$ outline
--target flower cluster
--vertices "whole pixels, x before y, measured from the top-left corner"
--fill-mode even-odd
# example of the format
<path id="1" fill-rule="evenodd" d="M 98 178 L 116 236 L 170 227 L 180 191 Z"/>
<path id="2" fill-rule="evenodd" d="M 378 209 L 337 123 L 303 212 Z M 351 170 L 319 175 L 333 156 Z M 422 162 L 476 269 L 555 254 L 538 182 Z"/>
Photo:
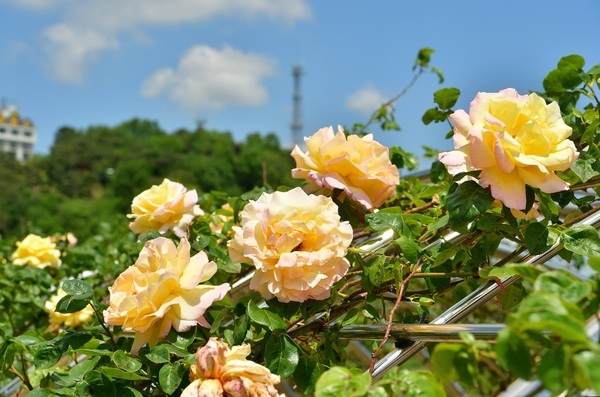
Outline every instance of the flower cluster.
<path id="1" fill-rule="evenodd" d="M 39 268 L 50 267 L 57 268 L 62 264 L 60 251 L 56 248 L 56 244 L 52 242 L 52 238 L 48 237 L 43 238 L 34 234 L 29 234 L 21 241 L 16 243 L 17 248 L 11 257 L 13 264 L 21 266 L 26 265 Z"/>
<path id="2" fill-rule="evenodd" d="M 193 190 L 188 191 L 183 185 L 165 178 L 160 185 L 155 185 L 140 194 L 134 198 L 131 206 L 132 214 L 127 215 L 134 220 L 128 225 L 133 232 L 142 236 L 153 230 L 163 234 L 171 229 L 177 237 L 182 237 L 186 236 L 189 225 L 195 217 L 203 215 L 204 213 L 197 204 L 198 198 L 197 192 Z"/>
<path id="3" fill-rule="evenodd" d="M 554 102 L 548 104 L 536 94 L 520 95 L 513 89 L 509 88 L 496 93 L 479 93 L 471 103 L 469 115 L 461 109 L 449 116 L 454 125 L 454 151 L 440 153 L 439 159 L 453 175 L 466 171 L 481 170 L 478 179 L 480 185 L 491 188 L 491 194 L 509 208 L 520 210 L 526 209 L 526 185 L 551 193 L 567 189 L 569 184 L 557 176 L 554 172 L 565 170 L 571 166 L 578 156 L 574 143 L 568 138 L 573 130 L 563 122 L 558 104 Z"/>
<path id="4" fill-rule="evenodd" d="M 215 262 L 209 262 L 206 253 L 200 252 L 190 258 L 190 245 L 186 238 L 182 238 L 177 248 L 171 239 L 160 237 L 145 243 L 137 261 L 120 275 L 109 289 L 110 295 L 109 307 L 104 313 L 104 319 L 108 324 L 120 326 L 126 331 L 135 331 L 135 337 L 132 349 L 132 354 L 137 354 L 140 348 L 147 342 L 152 346 L 167 335 L 172 328 L 179 332 L 183 332 L 198 324 L 206 327 L 210 326 L 203 315 L 213 302 L 222 299 L 231 287 L 227 283 L 217 286 L 200 284 L 210 279 L 218 271 Z"/>
<path id="5" fill-rule="evenodd" d="M 227 344 L 219 341 L 213 336 L 204 347 L 198 349 L 195 362 L 190 368 L 190 383 L 182 393 L 181 397 L 193 397 L 214 396 L 237 397 L 247 396 L 260 397 L 279 397 L 278 393 L 274 386 L 280 382 L 280 377 L 271 373 L 269 369 L 245 358 L 250 354 L 250 346 L 246 344 L 239 346 L 234 346 L 230 349 Z"/>
<path id="6" fill-rule="evenodd" d="M 58 303 L 66 294 L 65 290 L 59 289 L 56 294 L 52 296 L 49 300 L 45 302 L 45 308 L 49 315 L 50 323 L 57 326 L 64 325 L 67 327 L 74 328 L 90 322 L 94 315 L 94 310 L 89 304 L 82 310 L 72 313 L 62 313 L 55 311 Z"/>
<path id="7" fill-rule="evenodd" d="M 302 302 L 308 299 L 327 299 L 330 295 L 330 287 L 345 275 L 349 267 L 349 263 L 345 256 L 353 236 L 352 228 L 348 222 L 340 220 L 337 206 L 329 197 L 306 194 L 300 187 L 286 192 L 263 193 L 260 198 L 247 204 L 241 214 L 241 226 L 234 226 L 235 237 L 228 242 L 229 254 L 232 260 L 239 263 L 251 262 L 257 269 L 250 283 L 250 288 L 259 291 L 266 300 L 274 297 L 283 302 L 295 301 Z"/>
<path id="8" fill-rule="evenodd" d="M 335 135 L 332 127 L 319 129 L 313 136 L 304 139 L 308 150 L 304 153 L 297 145 L 290 154 L 296 160 L 296 167 L 292 171 L 292 177 L 307 180 L 308 184 L 306 188 L 307 192 L 314 193 L 324 189 L 331 191 L 335 189 L 340 189 L 352 200 L 363 206 L 366 210 L 371 211 L 380 206 L 395 193 L 396 186 L 399 182 L 399 175 L 398 168 L 391 163 L 388 148 L 373 140 L 372 133 L 361 137 L 354 135 L 346 136 L 342 127 L 338 127 L 338 131 Z"/>

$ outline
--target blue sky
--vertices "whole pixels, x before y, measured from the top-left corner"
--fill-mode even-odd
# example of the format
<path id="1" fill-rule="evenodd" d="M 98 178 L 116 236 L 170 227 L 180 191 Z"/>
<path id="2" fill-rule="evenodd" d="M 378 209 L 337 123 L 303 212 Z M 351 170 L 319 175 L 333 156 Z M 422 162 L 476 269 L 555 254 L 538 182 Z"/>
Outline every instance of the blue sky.
<path id="1" fill-rule="evenodd" d="M 422 144 L 447 150 L 452 144 L 444 139 L 448 125 L 423 125 L 420 120 L 424 111 L 433 105 L 432 93 L 439 88 L 454 86 L 463 92 L 456 108 L 466 108 L 478 91 L 490 92 L 513 86 L 521 93 L 541 89 L 543 77 L 554 67 L 561 56 L 577 53 L 585 57 L 589 68 L 600 61 L 597 26 L 600 3 L 596 0 L 548 0 L 542 1 L 507 0 L 494 2 L 469 0 L 441 1 L 243 0 L 0 0 L 0 38 L 0 99 L 19 108 L 21 115 L 32 119 L 39 131 L 36 153 L 48 153 L 56 132 L 63 125 L 81 128 L 91 125 L 114 125 L 134 117 L 157 120 L 166 131 L 195 127 L 197 120 L 204 120 L 206 128 L 231 132 L 237 141 L 252 132 L 277 132 L 283 145 L 291 147 L 292 89 L 291 67 L 298 62 L 305 69 L 302 81 L 304 136 L 325 126 L 366 121 L 378 104 L 400 92 L 412 77 L 411 66 L 420 47 L 433 47 L 432 65 L 444 70 L 446 81 L 440 85 L 435 75 L 424 75 L 410 91 L 396 103 L 396 118 L 403 131 L 387 132 L 371 129 L 378 141 L 389 146 L 399 146 L 420 155 Z"/>

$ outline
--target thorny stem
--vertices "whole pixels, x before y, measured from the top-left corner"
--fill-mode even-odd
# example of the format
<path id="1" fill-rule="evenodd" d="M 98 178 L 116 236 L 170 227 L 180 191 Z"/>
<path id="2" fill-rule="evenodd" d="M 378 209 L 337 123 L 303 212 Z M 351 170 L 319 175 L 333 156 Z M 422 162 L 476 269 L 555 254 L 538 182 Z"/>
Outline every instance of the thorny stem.
<path id="1" fill-rule="evenodd" d="M 406 85 L 402 91 L 392 98 L 386 102 L 382 104 L 378 109 L 374 111 L 369 119 L 361 128 L 357 133 L 364 133 L 369 125 L 370 126 L 376 119 L 380 109 L 383 107 L 391 107 L 396 101 L 407 93 L 410 88 L 415 84 L 418 79 L 425 71 L 425 67 L 420 67 L 418 72 L 414 74 L 412 80 Z"/>
<path id="2" fill-rule="evenodd" d="M 114 349 L 117 350 L 118 348 L 114 339 L 114 337 L 112 333 L 109 328 L 105 324 L 103 316 L 100 315 L 100 312 L 98 307 L 98 303 L 97 303 L 94 298 L 91 302 L 91 305 L 93 309 L 95 315 L 99 323 L 109 337 L 109 342 Z"/>
<path id="3" fill-rule="evenodd" d="M 401 282 L 399 291 L 394 306 L 390 311 L 388 318 L 388 322 L 385 335 L 383 339 L 376 350 L 372 353 L 372 357 L 370 365 L 369 372 L 371 374 L 373 373 L 375 364 L 378 356 L 386 343 L 389 339 L 390 334 L 393 323 L 393 317 L 395 312 L 399 306 L 402 300 L 403 294 L 407 284 L 410 280 L 421 268 L 421 264 L 422 256 L 416 263 L 414 268 L 408 276 Z"/>

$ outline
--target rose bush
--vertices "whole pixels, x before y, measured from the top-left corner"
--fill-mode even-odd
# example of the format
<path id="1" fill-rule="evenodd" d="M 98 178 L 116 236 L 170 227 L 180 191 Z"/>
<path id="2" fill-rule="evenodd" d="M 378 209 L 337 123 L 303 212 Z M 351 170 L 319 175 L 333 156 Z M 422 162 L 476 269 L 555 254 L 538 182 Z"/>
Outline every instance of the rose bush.
<path id="1" fill-rule="evenodd" d="M 34 234 L 29 234 L 21 241 L 16 243 L 17 248 L 11 256 L 12 262 L 15 265 L 21 266 L 26 265 L 39 268 L 43 268 L 48 267 L 57 268 L 62 264 L 60 251 L 56 248 L 56 244 L 52 242 L 51 237 L 41 237 Z"/>
<path id="2" fill-rule="evenodd" d="M 341 221 L 336 204 L 329 197 L 306 194 L 301 188 L 295 188 L 287 192 L 263 193 L 260 198 L 247 204 L 241 214 L 241 226 L 234 226 L 235 237 L 228 242 L 229 254 L 234 262 L 253 263 L 257 270 L 254 274 L 249 288 L 259 291 L 266 300 L 274 297 L 283 302 L 295 301 L 302 302 L 308 299 L 324 299 L 329 297 L 331 286 L 345 275 L 349 267 L 349 263 L 345 256 L 352 239 L 352 228 L 347 221 Z"/>
<path id="3" fill-rule="evenodd" d="M 525 185 L 537 188 L 544 192 L 551 193 L 567 190 L 569 184 L 554 173 L 568 169 L 579 156 L 572 140 L 566 139 L 572 134 L 572 128 L 566 125 L 562 118 L 559 106 L 556 102 L 546 104 L 545 100 L 534 93 L 527 95 L 520 95 L 513 89 L 509 88 L 496 93 L 479 93 L 471 103 L 469 114 L 460 109 L 449 116 L 454 126 L 454 151 L 444 152 L 439 155 L 439 160 L 445 164 L 451 174 L 476 170 L 482 170 L 477 179 L 483 187 L 489 186 L 493 197 L 503 202 L 507 207 L 519 210 L 526 209 L 526 198 Z"/>
<path id="4" fill-rule="evenodd" d="M 343 129 L 340 125 L 335 135 L 332 127 L 322 128 L 310 137 L 305 138 L 307 149 L 305 153 L 296 145 L 291 154 L 296 162 L 296 167 L 292 171 L 292 177 L 307 180 L 306 191 L 310 193 L 328 190 L 339 189 L 352 200 L 360 204 L 369 211 L 379 207 L 395 193 L 396 186 L 399 182 L 399 175 L 398 168 L 391 163 L 389 156 L 389 149 L 375 141 L 371 133 L 362 137 L 355 135 L 346 136 Z"/>
<path id="5" fill-rule="evenodd" d="M 171 229 L 177 237 L 182 237 L 186 236 L 189 225 L 193 220 L 197 216 L 203 215 L 204 213 L 197 204 L 198 198 L 197 192 L 193 190 L 188 191 L 183 185 L 165 178 L 160 185 L 155 185 L 140 194 L 134 198 L 131 207 L 132 213 L 127 216 L 134 220 L 128 225 L 133 232 L 142 236 L 153 230 L 157 231 L 162 234 Z"/>
<path id="6" fill-rule="evenodd" d="M 443 153 L 427 175 L 413 174 L 394 181 L 394 196 L 377 205 L 361 186 L 365 205 L 356 205 L 356 186 L 346 189 L 343 171 L 377 173 L 368 140 L 323 129 L 307 140 L 309 152 L 293 154 L 305 160 L 322 159 L 323 170 L 296 167 L 294 173 L 312 174 L 307 188 L 269 187 L 265 165 L 261 185 L 234 198 L 218 191 L 202 192 L 197 198 L 207 215 L 188 213 L 178 247 L 167 227 L 162 237 L 133 235 L 120 217 L 118 228 L 102 223 L 99 234 L 70 246 L 67 237 L 55 238 L 64 264 L 50 272 L 27 266 L 0 266 L 0 394 L 15 395 L 3 386 L 20 382 L 32 397 L 97 395 L 132 397 L 185 396 L 303 396 L 336 397 L 340 395 L 371 396 L 517 395 L 512 388 L 524 378 L 555 396 L 587 389 L 600 394 L 600 346 L 593 334 L 600 308 L 600 215 L 597 196 L 600 191 L 600 96 L 596 94 L 600 65 L 583 72 L 583 58 L 568 55 L 544 81 L 544 93 L 520 96 L 513 90 L 478 95 L 470 114 L 452 109 L 461 91 L 446 87 L 434 93 L 435 108 L 426 110 L 423 122 L 455 122 L 455 151 Z M 59 285 L 66 291 L 54 310 L 68 316 L 90 305 L 96 316 L 85 326 L 50 334 L 43 306 Z M 392 129 L 396 125 L 390 100 L 370 120 Z M 437 342 L 423 362 L 413 360 L 408 368 L 400 366 L 432 340 Z M 412 157 L 400 148 L 392 148 L 394 163 L 411 168 Z M 0 260 L 8 265 L 14 240 L 0 240 Z M 431 49 L 422 49 L 416 61 L 417 77 L 428 64 Z M 159 208 L 167 195 L 148 199 L 147 208 Z M 428 147 L 425 155 L 437 159 L 437 150 Z M 387 154 L 378 158 L 382 167 L 390 160 Z M 460 327 L 443 327 L 464 319 Z M 333 140 L 346 148 L 337 152 Z M 190 192 L 178 189 L 180 199 Z M 194 198 L 185 208 L 198 206 Z"/>
<path id="7" fill-rule="evenodd" d="M 188 239 L 182 238 L 177 248 L 171 239 L 161 237 L 149 241 L 145 244 L 135 264 L 123 272 L 109 289 L 110 297 L 110 304 L 103 314 L 107 324 L 122 327 L 124 331 L 134 331 L 135 337 L 131 351 L 135 355 L 144 344 L 149 343 L 151 347 L 167 335 L 172 328 L 180 332 L 185 331 L 198 324 L 205 327 L 210 327 L 203 315 L 214 301 L 222 299 L 230 288 L 229 284 L 225 283 L 217 286 L 200 284 L 210 279 L 216 272 L 216 263 L 208 261 L 206 254 L 202 251 L 191 257 Z"/>

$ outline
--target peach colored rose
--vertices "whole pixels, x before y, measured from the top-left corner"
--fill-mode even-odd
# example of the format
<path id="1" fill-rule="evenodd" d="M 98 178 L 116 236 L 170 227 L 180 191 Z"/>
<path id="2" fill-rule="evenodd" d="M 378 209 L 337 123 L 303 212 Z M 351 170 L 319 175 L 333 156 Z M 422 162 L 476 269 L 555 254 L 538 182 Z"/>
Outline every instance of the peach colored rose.
<path id="1" fill-rule="evenodd" d="M 256 270 L 249 288 L 259 291 L 266 300 L 275 297 L 282 302 L 296 301 L 302 302 L 308 299 L 327 299 L 330 295 L 330 287 L 345 275 L 350 264 L 345 257 L 353 236 L 352 228 L 348 222 L 341 222 L 337 206 L 330 197 L 309 195 L 300 188 L 295 188 L 287 192 L 263 193 L 258 200 L 249 202 L 241 213 L 241 226 L 233 226 L 234 238 L 228 242 L 229 254 L 232 260 L 239 263 L 249 262 L 255 264 Z"/>
<path id="2" fill-rule="evenodd" d="M 132 231 L 142 236 L 153 230 L 155 230 L 162 234 L 171 229 L 177 237 L 183 237 L 187 235 L 188 225 L 198 216 L 205 214 L 197 204 L 198 198 L 197 192 L 193 190 L 188 191 L 183 185 L 165 178 L 161 184 L 152 186 L 151 188 L 141 193 L 133 199 L 132 206 L 132 214 L 126 215 L 130 218 L 134 220 L 128 225 Z"/>
<path id="3" fill-rule="evenodd" d="M 58 268 L 62 263 L 60 258 L 61 256 L 60 251 L 56 248 L 56 244 L 52 242 L 50 237 L 43 238 L 34 234 L 30 234 L 21 241 L 16 243 L 17 247 L 16 251 L 12 254 L 11 258 L 14 265 L 28 265 L 33 267 L 42 268 L 49 267 Z"/>
<path id="4" fill-rule="evenodd" d="M 72 313 L 60 313 L 55 311 L 58 303 L 66 294 L 65 290 L 59 289 L 56 294 L 52 296 L 49 300 L 45 302 L 45 308 L 49 315 L 50 323 L 54 325 L 63 325 L 73 328 L 83 324 L 89 323 L 94 316 L 93 308 L 89 304 L 82 310 Z"/>
<path id="5" fill-rule="evenodd" d="M 230 347 L 213 336 L 204 347 L 198 349 L 195 363 L 190 368 L 190 383 L 182 393 L 180 397 L 207 397 L 212 396 L 235 397 L 279 397 L 278 393 L 274 386 L 280 382 L 280 377 L 272 373 L 265 367 L 246 359 L 250 352 L 250 346 L 246 344 L 239 346 Z"/>
<path id="6" fill-rule="evenodd" d="M 373 140 L 372 134 L 361 137 L 355 135 L 345 136 L 343 128 L 338 125 L 338 131 L 335 135 L 332 127 L 322 128 L 312 136 L 304 139 L 308 150 L 304 153 L 297 145 L 290 154 L 296 160 L 296 167 L 292 171 L 292 177 L 307 180 L 306 192 L 312 193 L 324 188 L 328 190 L 340 189 L 351 199 L 370 211 L 380 206 L 395 193 L 396 186 L 399 182 L 399 171 L 390 161 L 388 148 Z"/>
<path id="7" fill-rule="evenodd" d="M 550 193 L 568 189 L 568 184 L 555 175 L 555 171 L 567 170 L 579 156 L 573 142 L 568 138 L 573 130 L 564 123 L 557 103 L 546 104 L 545 100 L 534 93 L 527 95 L 519 95 L 512 87 L 496 93 L 479 93 L 471 103 L 469 115 L 461 109 L 449 116 L 454 126 L 454 151 L 440 153 L 439 160 L 444 163 L 451 174 L 474 170 L 482 170 L 477 181 L 484 187 L 490 186 L 493 197 L 500 200 L 509 208 L 523 210 L 526 206 L 526 197 L 525 184 L 545 192 Z"/>
<path id="8" fill-rule="evenodd" d="M 227 283 L 216 286 L 199 284 L 211 278 L 218 271 L 215 262 L 209 262 L 206 253 L 200 252 L 190 258 L 190 245 L 186 238 L 182 238 L 178 247 L 169 239 L 161 237 L 146 242 L 136 262 L 122 273 L 109 288 L 110 300 L 108 309 L 104 311 L 104 319 L 108 324 L 120 326 L 126 331 L 135 331 L 135 337 L 131 354 L 136 354 L 147 341 L 151 347 L 167 335 L 172 327 L 179 333 L 199 324 L 205 327 L 211 327 L 203 315 L 213 302 L 222 299 L 231 287 Z"/>

